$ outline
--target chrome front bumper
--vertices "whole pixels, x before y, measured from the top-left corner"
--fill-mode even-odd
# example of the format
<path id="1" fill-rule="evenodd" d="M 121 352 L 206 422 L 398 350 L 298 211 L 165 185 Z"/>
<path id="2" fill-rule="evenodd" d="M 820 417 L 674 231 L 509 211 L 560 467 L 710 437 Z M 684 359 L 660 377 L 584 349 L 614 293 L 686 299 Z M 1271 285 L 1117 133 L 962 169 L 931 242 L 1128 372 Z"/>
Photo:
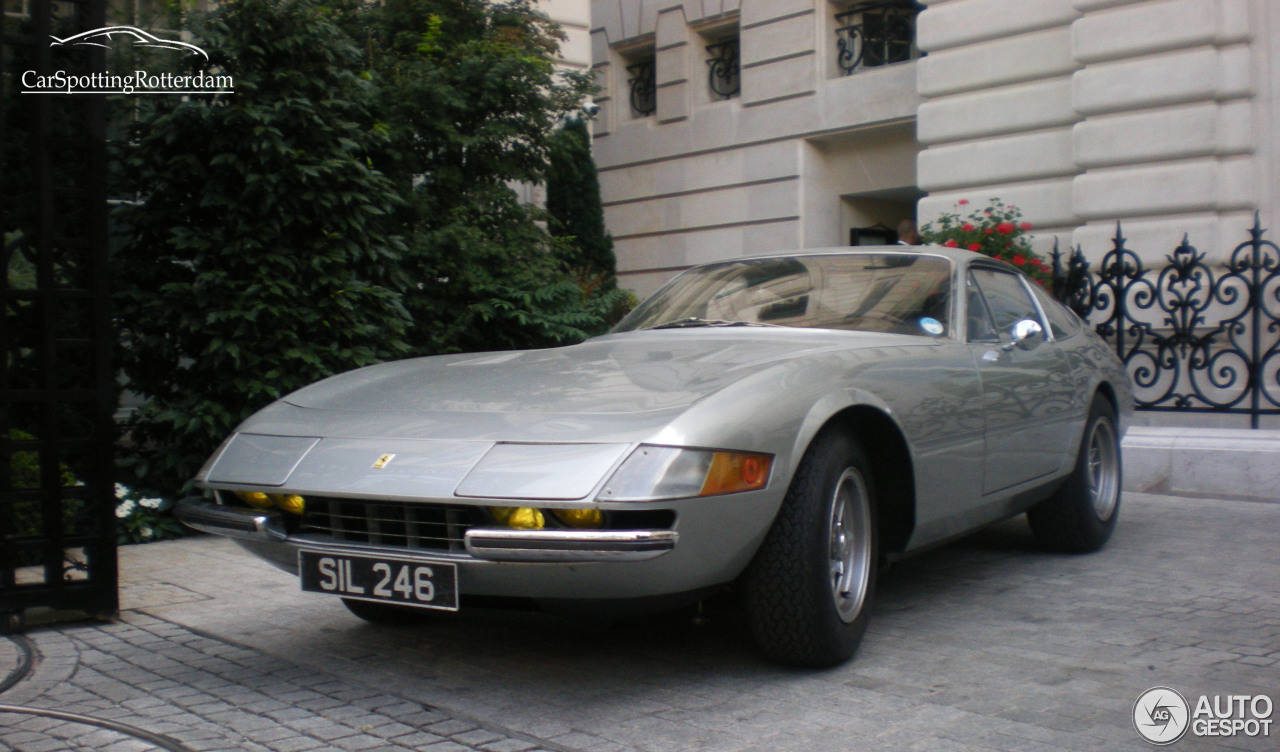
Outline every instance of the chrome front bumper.
<path id="1" fill-rule="evenodd" d="M 472 528 L 465 533 L 465 549 L 475 560 L 501 562 L 598 562 L 643 561 L 657 558 L 675 549 L 679 536 L 674 530 L 517 530 L 505 528 Z M 292 540 L 285 530 L 281 514 L 277 511 L 227 507 L 200 497 L 191 497 L 180 501 L 174 511 L 180 522 L 199 531 L 252 542 L 281 543 L 288 542 L 314 549 L 324 546 L 311 538 Z M 438 557 L 438 552 L 422 551 L 424 558 Z"/>

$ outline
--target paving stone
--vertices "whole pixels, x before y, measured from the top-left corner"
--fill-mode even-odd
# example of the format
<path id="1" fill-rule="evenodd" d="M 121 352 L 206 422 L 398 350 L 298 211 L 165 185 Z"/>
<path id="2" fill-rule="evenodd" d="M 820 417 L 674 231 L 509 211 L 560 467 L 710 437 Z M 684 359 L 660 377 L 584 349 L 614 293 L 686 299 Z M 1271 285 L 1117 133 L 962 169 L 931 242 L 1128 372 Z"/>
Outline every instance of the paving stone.
<path id="1" fill-rule="evenodd" d="M 686 615 L 642 617 L 602 625 L 535 615 L 480 614 L 413 629 L 381 629 L 353 621 L 339 603 L 296 591 L 296 582 L 217 538 L 200 538 L 122 549 L 122 584 L 165 578 L 172 603 L 152 599 L 144 612 L 127 610 L 113 623 L 54 625 L 28 634 L 41 657 L 32 674 L 0 697 L 0 701 L 119 719 L 175 739 L 194 752 L 418 752 L 676 752 L 1015 751 L 1142 749 L 1128 716 L 1139 693 L 1156 685 L 1173 686 L 1193 700 L 1202 694 L 1266 694 L 1280 704 L 1280 608 L 1279 505 L 1133 495 L 1127 495 L 1116 537 L 1103 552 L 1081 557 L 1040 554 L 1019 520 L 898 564 L 878 581 L 878 605 L 856 660 L 825 672 L 784 670 L 759 661 L 748 642 L 740 608 L 731 600 L 711 601 L 696 623 Z M 29 752 L 132 751 L 137 739 L 41 717 L 0 714 L 0 745 Z M 1179 744 L 1191 749 L 1271 750 L 1279 730 L 1269 739 Z M 0 637 L 0 674 L 18 660 L 14 643 Z"/>

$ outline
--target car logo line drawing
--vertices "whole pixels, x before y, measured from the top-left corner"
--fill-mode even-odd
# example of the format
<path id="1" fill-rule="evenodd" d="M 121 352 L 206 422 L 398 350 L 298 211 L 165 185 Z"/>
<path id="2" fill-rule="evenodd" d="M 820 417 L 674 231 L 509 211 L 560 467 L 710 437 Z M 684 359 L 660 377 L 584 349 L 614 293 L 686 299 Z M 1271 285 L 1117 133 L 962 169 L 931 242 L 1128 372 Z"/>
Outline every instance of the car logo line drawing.
<path id="1" fill-rule="evenodd" d="M 145 47 L 178 51 L 194 55 L 198 54 L 208 61 L 209 56 L 202 48 L 185 42 L 163 39 L 135 27 L 125 26 L 112 26 L 86 31 L 63 39 L 50 35 L 53 40 L 51 47 L 67 45 L 82 46 L 95 46 L 105 48 L 111 48 L 110 42 L 115 35 L 122 35 L 132 38 L 134 44 Z"/>

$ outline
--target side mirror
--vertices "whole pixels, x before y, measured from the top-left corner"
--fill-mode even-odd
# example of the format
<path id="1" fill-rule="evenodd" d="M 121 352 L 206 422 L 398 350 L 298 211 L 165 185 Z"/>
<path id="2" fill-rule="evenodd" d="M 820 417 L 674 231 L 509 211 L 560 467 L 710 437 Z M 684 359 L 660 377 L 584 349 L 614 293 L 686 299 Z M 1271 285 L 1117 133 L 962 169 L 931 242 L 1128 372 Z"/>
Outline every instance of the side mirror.
<path id="1" fill-rule="evenodd" d="M 1002 347 L 1006 352 L 1015 348 L 1025 351 L 1034 350 L 1044 339 L 1042 326 L 1036 321 L 1029 319 L 1023 319 L 1014 324 L 1010 332 L 1013 341 Z"/>

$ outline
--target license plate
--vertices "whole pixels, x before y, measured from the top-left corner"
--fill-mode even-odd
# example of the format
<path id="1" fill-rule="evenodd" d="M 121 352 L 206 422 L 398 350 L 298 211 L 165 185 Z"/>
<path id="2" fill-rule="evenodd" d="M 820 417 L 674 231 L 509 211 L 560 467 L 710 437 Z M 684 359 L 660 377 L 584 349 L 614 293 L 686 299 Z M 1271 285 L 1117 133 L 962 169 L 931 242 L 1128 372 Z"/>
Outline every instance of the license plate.
<path id="1" fill-rule="evenodd" d="M 454 611 L 458 610 L 457 568 L 453 564 L 412 560 L 386 556 L 375 557 L 300 550 L 299 555 L 299 571 L 302 590 L 337 595 L 348 598 L 416 607 Z"/>

